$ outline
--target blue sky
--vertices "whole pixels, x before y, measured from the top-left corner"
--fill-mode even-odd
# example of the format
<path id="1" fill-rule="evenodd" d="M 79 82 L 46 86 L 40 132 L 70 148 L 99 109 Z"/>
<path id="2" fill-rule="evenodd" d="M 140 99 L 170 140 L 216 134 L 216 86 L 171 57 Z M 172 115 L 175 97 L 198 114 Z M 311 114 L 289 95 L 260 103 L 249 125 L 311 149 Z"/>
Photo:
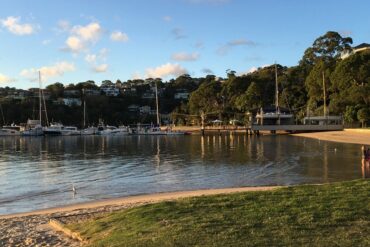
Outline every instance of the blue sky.
<path id="1" fill-rule="evenodd" d="M 0 86 L 13 86 L 19 88 L 28 88 L 37 86 L 37 71 L 41 70 L 45 86 L 57 81 L 66 84 L 92 80 L 99 84 L 103 79 L 116 80 L 126 80 L 136 78 L 159 77 L 168 80 L 184 73 L 197 77 L 211 73 L 217 76 L 224 76 L 228 68 L 244 74 L 258 67 L 276 62 L 288 66 L 296 65 L 302 56 L 305 49 L 311 45 L 316 38 L 331 30 L 353 38 L 355 44 L 370 42 L 370 20 L 368 13 L 370 2 L 365 0 L 352 1 L 316 0 L 309 1 L 287 0 L 128 0 L 72 0 L 34 0 L 12 1 L 2 0 L 0 10 Z"/>

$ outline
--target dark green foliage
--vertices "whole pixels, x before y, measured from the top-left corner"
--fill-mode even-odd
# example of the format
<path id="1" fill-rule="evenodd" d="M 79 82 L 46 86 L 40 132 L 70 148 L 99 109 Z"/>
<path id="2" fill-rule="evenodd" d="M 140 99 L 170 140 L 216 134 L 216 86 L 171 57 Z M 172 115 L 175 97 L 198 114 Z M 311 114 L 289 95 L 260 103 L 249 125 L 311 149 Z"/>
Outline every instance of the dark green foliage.
<path id="1" fill-rule="evenodd" d="M 311 185 L 290 187 L 267 192 L 253 192 L 213 196 L 206 196 L 159 203 L 143 206 L 114 213 L 93 221 L 68 226 L 80 232 L 84 237 L 91 241 L 90 246 L 370 246 L 370 180 L 357 180 L 357 181 L 337 183 L 322 185 Z"/>

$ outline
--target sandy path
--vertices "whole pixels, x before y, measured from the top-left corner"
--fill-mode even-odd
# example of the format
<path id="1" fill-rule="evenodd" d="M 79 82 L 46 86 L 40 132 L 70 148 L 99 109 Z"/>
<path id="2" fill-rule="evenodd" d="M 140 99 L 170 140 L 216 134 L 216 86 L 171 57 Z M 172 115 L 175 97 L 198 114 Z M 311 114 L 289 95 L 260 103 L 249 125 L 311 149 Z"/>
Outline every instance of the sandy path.
<path id="1" fill-rule="evenodd" d="M 350 143 L 357 144 L 370 145 L 370 130 L 347 129 L 346 129 L 345 131 L 339 131 L 321 132 L 305 133 L 293 134 L 294 136 L 298 136 L 312 138 L 328 141 L 340 142 L 345 143 Z"/>
<path id="2" fill-rule="evenodd" d="M 80 221 L 88 219 L 92 216 L 145 204 L 163 201 L 174 200 L 182 198 L 206 195 L 226 194 L 230 193 L 254 191 L 265 191 L 279 188 L 279 186 L 273 186 L 271 187 L 250 187 L 234 188 L 188 191 L 161 193 L 120 198 L 98 201 L 41 210 L 31 212 L 0 216 L 0 246 L 80 246 L 80 242 L 68 238 L 62 234 L 56 232 L 47 224 L 51 218 L 60 217 L 71 218 L 75 221 Z"/>

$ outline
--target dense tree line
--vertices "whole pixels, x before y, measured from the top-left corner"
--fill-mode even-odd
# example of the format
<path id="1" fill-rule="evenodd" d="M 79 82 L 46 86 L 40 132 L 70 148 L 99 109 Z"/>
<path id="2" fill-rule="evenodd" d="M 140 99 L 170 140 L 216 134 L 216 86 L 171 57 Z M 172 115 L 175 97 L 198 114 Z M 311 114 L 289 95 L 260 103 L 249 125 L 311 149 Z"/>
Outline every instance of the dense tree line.
<path id="1" fill-rule="evenodd" d="M 119 124 L 146 123 L 155 122 L 155 116 L 135 113 L 128 110 L 128 106 L 135 104 L 140 106 L 148 105 L 155 109 L 155 99 L 144 99 L 140 96 L 149 90 L 152 84 L 156 84 L 160 92 L 160 113 L 172 113 L 172 119 L 174 123 L 179 124 L 199 123 L 201 113 L 209 119 L 219 118 L 223 120 L 237 119 L 243 122 L 248 119 L 247 113 L 264 106 L 274 105 L 275 101 L 275 67 L 279 84 L 279 100 L 280 106 L 290 109 L 299 121 L 308 114 L 317 115 L 323 115 L 323 107 L 325 102 L 327 106 L 327 113 L 333 115 L 342 115 L 348 124 L 360 123 L 364 125 L 370 121 L 370 50 L 354 53 L 347 58 L 341 59 L 341 53 L 351 51 L 352 38 L 343 37 L 336 32 L 328 32 L 315 40 L 311 46 L 307 48 L 297 66 L 289 67 L 277 64 L 261 68 L 251 73 L 243 75 L 237 75 L 235 71 L 228 70 L 225 78 L 218 78 L 212 74 L 201 78 L 193 78 L 189 75 L 183 75 L 164 83 L 161 79 L 133 80 L 112 82 L 107 80 L 102 82 L 102 86 L 107 85 L 116 85 L 121 86 L 127 83 L 134 85 L 137 91 L 135 95 L 123 95 L 116 97 L 110 97 L 103 95 L 85 97 L 81 92 L 81 99 L 86 100 L 87 108 L 87 119 L 90 124 L 96 124 L 100 118 L 111 124 Z M 46 103 L 50 120 L 60 121 L 66 124 L 73 124 L 81 126 L 83 106 L 75 106 L 55 105 L 51 101 L 63 96 L 65 90 L 100 89 L 93 80 L 65 86 L 60 83 L 55 83 L 47 87 L 52 99 Z M 2 113 L 6 122 L 14 121 L 15 123 L 24 122 L 37 114 L 37 98 L 30 98 L 23 101 L 8 101 L 2 102 Z M 178 100 L 173 97 L 180 90 L 184 90 L 190 93 L 189 100 Z M 324 87 L 327 97 L 324 103 Z"/>

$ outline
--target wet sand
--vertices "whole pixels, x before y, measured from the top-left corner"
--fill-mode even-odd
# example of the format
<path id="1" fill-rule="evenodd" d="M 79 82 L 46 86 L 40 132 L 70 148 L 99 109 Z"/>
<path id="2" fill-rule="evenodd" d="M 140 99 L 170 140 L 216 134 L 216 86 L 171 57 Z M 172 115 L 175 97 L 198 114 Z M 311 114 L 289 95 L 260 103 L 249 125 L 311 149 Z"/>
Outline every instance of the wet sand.
<path id="1" fill-rule="evenodd" d="M 66 223 L 71 222 L 66 219 L 72 219 L 73 222 L 78 222 L 106 213 L 115 211 L 126 208 L 130 208 L 141 205 L 158 202 L 174 200 L 183 198 L 201 196 L 253 191 L 265 191 L 280 188 L 279 186 L 273 186 L 269 187 L 250 187 L 234 188 L 216 189 L 189 191 L 185 191 L 153 194 L 127 197 L 84 203 L 54 208 L 46 209 L 23 213 L 7 215 L 0 215 L 0 246 L 81 246 L 81 242 L 69 238 L 61 233 L 55 232 L 48 223 L 52 218 L 64 218 Z"/>
<path id="2" fill-rule="evenodd" d="M 321 140 L 337 142 L 357 144 L 370 145 L 370 129 L 345 129 L 344 131 L 340 131 L 320 132 L 307 133 L 291 134 L 294 136 L 298 136 L 302 137 L 313 138 Z"/>

